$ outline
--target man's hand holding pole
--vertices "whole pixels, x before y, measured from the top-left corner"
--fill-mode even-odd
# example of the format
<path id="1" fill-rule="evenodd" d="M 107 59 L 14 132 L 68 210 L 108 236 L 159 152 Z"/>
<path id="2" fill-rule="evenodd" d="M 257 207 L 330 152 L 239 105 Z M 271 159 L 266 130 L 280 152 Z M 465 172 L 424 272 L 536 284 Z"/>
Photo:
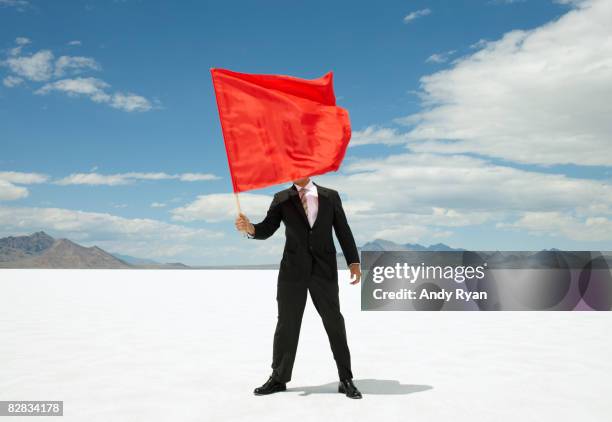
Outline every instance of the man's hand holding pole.
<path id="1" fill-rule="evenodd" d="M 255 234 L 255 230 L 253 225 L 249 220 L 243 213 L 239 213 L 238 216 L 235 221 L 235 225 L 238 231 L 244 232 L 249 234 L 251 236 Z"/>

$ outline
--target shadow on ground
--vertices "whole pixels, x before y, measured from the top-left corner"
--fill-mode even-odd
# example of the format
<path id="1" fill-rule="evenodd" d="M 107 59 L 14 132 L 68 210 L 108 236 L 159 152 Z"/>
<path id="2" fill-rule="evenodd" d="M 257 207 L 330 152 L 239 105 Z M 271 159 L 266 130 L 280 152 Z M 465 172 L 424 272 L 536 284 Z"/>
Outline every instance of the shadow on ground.
<path id="1" fill-rule="evenodd" d="M 434 388 L 428 385 L 402 384 L 396 380 L 362 379 L 353 379 L 354 383 L 361 392 L 365 395 L 403 395 L 421 392 Z M 287 392 L 300 392 L 302 396 L 313 394 L 338 394 L 338 381 L 315 386 L 306 386 L 287 388 Z"/>

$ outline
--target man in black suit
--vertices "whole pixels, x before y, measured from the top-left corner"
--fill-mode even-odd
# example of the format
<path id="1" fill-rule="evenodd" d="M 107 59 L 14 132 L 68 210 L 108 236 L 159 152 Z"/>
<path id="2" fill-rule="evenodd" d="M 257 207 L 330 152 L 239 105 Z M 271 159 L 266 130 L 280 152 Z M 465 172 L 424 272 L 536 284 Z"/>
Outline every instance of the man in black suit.
<path id="1" fill-rule="evenodd" d="M 351 398 L 362 398 L 361 394 L 352 381 L 351 363 L 346 334 L 344 319 L 340 311 L 336 251 L 333 239 L 332 228 L 335 232 L 351 272 L 351 284 L 358 284 L 361 276 L 359 254 L 337 191 L 316 184 L 307 178 L 294 181 L 291 187 L 276 193 L 263 221 L 253 225 L 243 213 L 236 220 L 236 229 L 247 232 L 251 239 L 266 239 L 273 235 L 283 221 L 285 228 L 286 241 L 278 275 L 277 290 L 278 319 L 274 335 L 272 367 L 273 371 L 266 383 L 253 391 L 257 396 L 286 390 L 286 383 L 290 381 L 297 348 L 300 329 L 308 291 L 313 303 L 323 322 L 337 366 L 340 382 L 337 390 Z"/>

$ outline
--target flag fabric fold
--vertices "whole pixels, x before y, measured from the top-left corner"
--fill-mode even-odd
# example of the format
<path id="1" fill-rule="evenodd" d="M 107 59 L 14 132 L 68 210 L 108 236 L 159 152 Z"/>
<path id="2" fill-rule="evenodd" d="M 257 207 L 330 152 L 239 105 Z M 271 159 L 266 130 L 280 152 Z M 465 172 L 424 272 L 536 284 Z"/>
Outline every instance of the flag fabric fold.
<path id="1" fill-rule="evenodd" d="M 348 111 L 337 106 L 333 86 L 333 73 L 329 72 L 321 78 L 310 80 L 281 75 L 246 74 L 223 69 L 211 69 L 212 77 L 234 192 L 241 192 L 286 182 L 309 176 L 319 175 L 338 169 L 344 157 L 351 135 L 350 121 Z"/>

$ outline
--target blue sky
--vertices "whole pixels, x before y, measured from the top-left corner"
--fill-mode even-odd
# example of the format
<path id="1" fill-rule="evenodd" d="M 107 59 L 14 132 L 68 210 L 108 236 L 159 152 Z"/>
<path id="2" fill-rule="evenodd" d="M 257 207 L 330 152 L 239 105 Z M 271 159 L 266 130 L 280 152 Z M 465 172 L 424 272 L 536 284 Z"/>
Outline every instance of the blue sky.
<path id="1" fill-rule="evenodd" d="M 22 234 L 41 229 L 51 234 L 113 251 L 160 260 L 202 264 L 225 262 L 276 262 L 283 240 L 282 230 L 267 244 L 253 244 L 233 231 L 231 185 L 209 73 L 211 66 L 244 72 L 285 74 L 314 79 L 333 69 L 338 103 L 349 110 L 354 134 L 341 172 L 319 178 L 319 182 L 341 190 L 359 244 L 380 236 L 403 243 L 442 243 L 472 249 L 522 250 L 555 247 L 566 249 L 609 249 L 612 244 L 610 216 L 610 125 L 601 117 L 609 112 L 610 50 L 597 50 L 611 39 L 604 19 L 611 10 L 601 1 L 388 1 L 383 5 L 370 2 L 280 2 L 60 1 L 0 0 L 0 149 L 0 235 Z M 256 220 L 262 216 L 277 186 L 243 195 L 246 213 Z M 388 199 L 376 196 L 388 189 Z"/>

